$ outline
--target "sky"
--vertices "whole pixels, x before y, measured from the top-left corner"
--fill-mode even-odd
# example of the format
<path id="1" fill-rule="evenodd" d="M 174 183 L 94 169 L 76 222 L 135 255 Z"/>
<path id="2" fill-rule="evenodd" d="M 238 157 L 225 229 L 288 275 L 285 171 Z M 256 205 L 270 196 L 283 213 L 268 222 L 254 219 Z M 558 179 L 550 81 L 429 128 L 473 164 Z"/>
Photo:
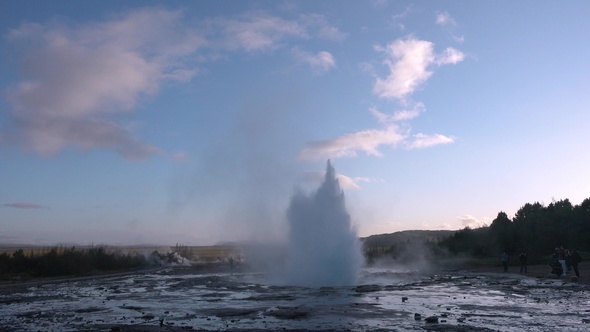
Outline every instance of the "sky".
<path id="1" fill-rule="evenodd" d="M 590 2 L 586 1 L 224 1 L 4 1 L 0 3 L 0 243 L 53 244 L 164 244 L 207 245 L 231 241 L 257 241 L 281 239 L 288 232 L 285 213 L 295 192 L 311 192 L 319 186 L 329 159 L 336 170 L 351 219 L 359 236 L 410 230 L 452 230 L 489 225 L 501 210 L 512 217 L 524 204 L 569 199 L 575 206 L 590 196 L 590 41 Z"/>

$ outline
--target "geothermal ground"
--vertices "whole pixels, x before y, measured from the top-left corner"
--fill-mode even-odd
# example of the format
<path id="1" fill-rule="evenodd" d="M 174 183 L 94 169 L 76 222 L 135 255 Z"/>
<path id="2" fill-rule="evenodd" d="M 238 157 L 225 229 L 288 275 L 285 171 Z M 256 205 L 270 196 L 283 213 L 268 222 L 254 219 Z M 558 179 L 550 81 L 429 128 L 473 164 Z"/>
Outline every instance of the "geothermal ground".
<path id="1" fill-rule="evenodd" d="M 415 272 L 401 272 L 386 268 L 363 269 L 359 284 L 355 286 L 315 288 L 297 287 L 282 285 L 265 274 L 241 271 L 230 271 L 228 266 L 194 267 L 169 267 L 133 273 L 78 279 L 0 285 L 0 331 L 176 331 L 199 330 L 204 331 L 305 330 L 450 331 L 587 331 L 590 327 L 590 285 L 558 279 L 524 276 L 519 274 L 457 271 L 426 274 Z"/>

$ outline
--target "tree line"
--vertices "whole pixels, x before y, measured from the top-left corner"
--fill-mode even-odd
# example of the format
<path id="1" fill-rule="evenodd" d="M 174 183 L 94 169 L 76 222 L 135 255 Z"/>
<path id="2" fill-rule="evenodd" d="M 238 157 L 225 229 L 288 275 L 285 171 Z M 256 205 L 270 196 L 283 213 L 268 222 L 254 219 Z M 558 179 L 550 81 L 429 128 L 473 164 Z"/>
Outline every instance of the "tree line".
<path id="1" fill-rule="evenodd" d="M 140 267 L 150 264 L 150 262 L 142 255 L 123 254 L 117 251 L 109 250 L 103 247 L 95 247 L 86 249 L 72 248 L 53 248 L 47 252 L 40 254 L 26 254 L 24 250 L 20 249 L 14 252 L 10 255 L 5 252 L 0 255 L 0 275 L 3 279 L 16 276 L 29 277 L 50 277 L 61 276 L 84 275 L 92 273 L 114 271 Z"/>
<path id="2" fill-rule="evenodd" d="M 473 229 L 467 227 L 458 231 L 439 243 L 442 247 L 447 249 L 453 254 L 465 254 L 475 257 L 498 257 L 502 251 L 514 256 L 522 251 L 526 252 L 531 263 L 545 262 L 557 246 L 586 252 L 590 252 L 590 197 L 578 205 L 573 206 L 568 199 L 553 202 L 546 206 L 538 202 L 525 204 L 516 213 L 512 219 L 504 212 L 499 212 L 490 226 Z"/>

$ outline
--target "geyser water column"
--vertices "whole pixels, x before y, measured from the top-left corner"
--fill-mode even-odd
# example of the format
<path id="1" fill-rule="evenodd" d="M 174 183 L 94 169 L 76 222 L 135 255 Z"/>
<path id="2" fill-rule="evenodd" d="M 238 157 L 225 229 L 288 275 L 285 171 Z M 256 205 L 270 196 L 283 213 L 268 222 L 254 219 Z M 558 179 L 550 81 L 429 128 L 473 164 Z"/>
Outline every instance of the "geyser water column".
<path id="1" fill-rule="evenodd" d="M 291 199 L 290 205 L 287 211 L 287 217 L 290 228 L 289 239 L 288 275 L 287 279 L 290 284 L 310 287 L 355 285 L 362 262 L 360 241 L 351 224 L 351 219 L 346 209 L 344 195 L 341 189 L 334 169 L 328 159 L 325 177 L 323 182 L 317 191 L 308 196 L 300 192 L 295 194 Z"/>

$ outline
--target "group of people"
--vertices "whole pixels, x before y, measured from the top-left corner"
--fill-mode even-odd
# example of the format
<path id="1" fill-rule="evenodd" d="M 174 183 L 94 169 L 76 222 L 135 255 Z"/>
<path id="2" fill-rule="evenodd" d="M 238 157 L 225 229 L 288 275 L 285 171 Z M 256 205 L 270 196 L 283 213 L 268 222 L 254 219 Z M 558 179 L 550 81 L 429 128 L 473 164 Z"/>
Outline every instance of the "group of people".
<path id="1" fill-rule="evenodd" d="M 565 248 L 563 246 L 555 248 L 549 264 L 552 269 L 551 273 L 557 275 L 558 277 L 562 276 L 566 276 L 571 273 L 573 268 L 576 277 L 579 277 L 579 272 L 578 265 L 582 259 L 580 255 L 576 249 L 570 250 Z"/>
<path id="2" fill-rule="evenodd" d="M 558 277 L 565 276 L 574 272 L 575 276 L 579 278 L 579 272 L 578 265 L 582 260 L 582 258 L 576 249 L 570 250 L 562 246 L 555 249 L 550 260 L 549 264 L 552 268 L 551 273 L 557 275 Z M 520 264 L 520 274 L 527 274 L 528 272 L 527 266 L 528 262 L 528 258 L 525 251 L 521 251 L 518 257 Z M 508 272 L 509 255 L 505 252 L 503 252 L 501 258 L 504 272 Z"/>

